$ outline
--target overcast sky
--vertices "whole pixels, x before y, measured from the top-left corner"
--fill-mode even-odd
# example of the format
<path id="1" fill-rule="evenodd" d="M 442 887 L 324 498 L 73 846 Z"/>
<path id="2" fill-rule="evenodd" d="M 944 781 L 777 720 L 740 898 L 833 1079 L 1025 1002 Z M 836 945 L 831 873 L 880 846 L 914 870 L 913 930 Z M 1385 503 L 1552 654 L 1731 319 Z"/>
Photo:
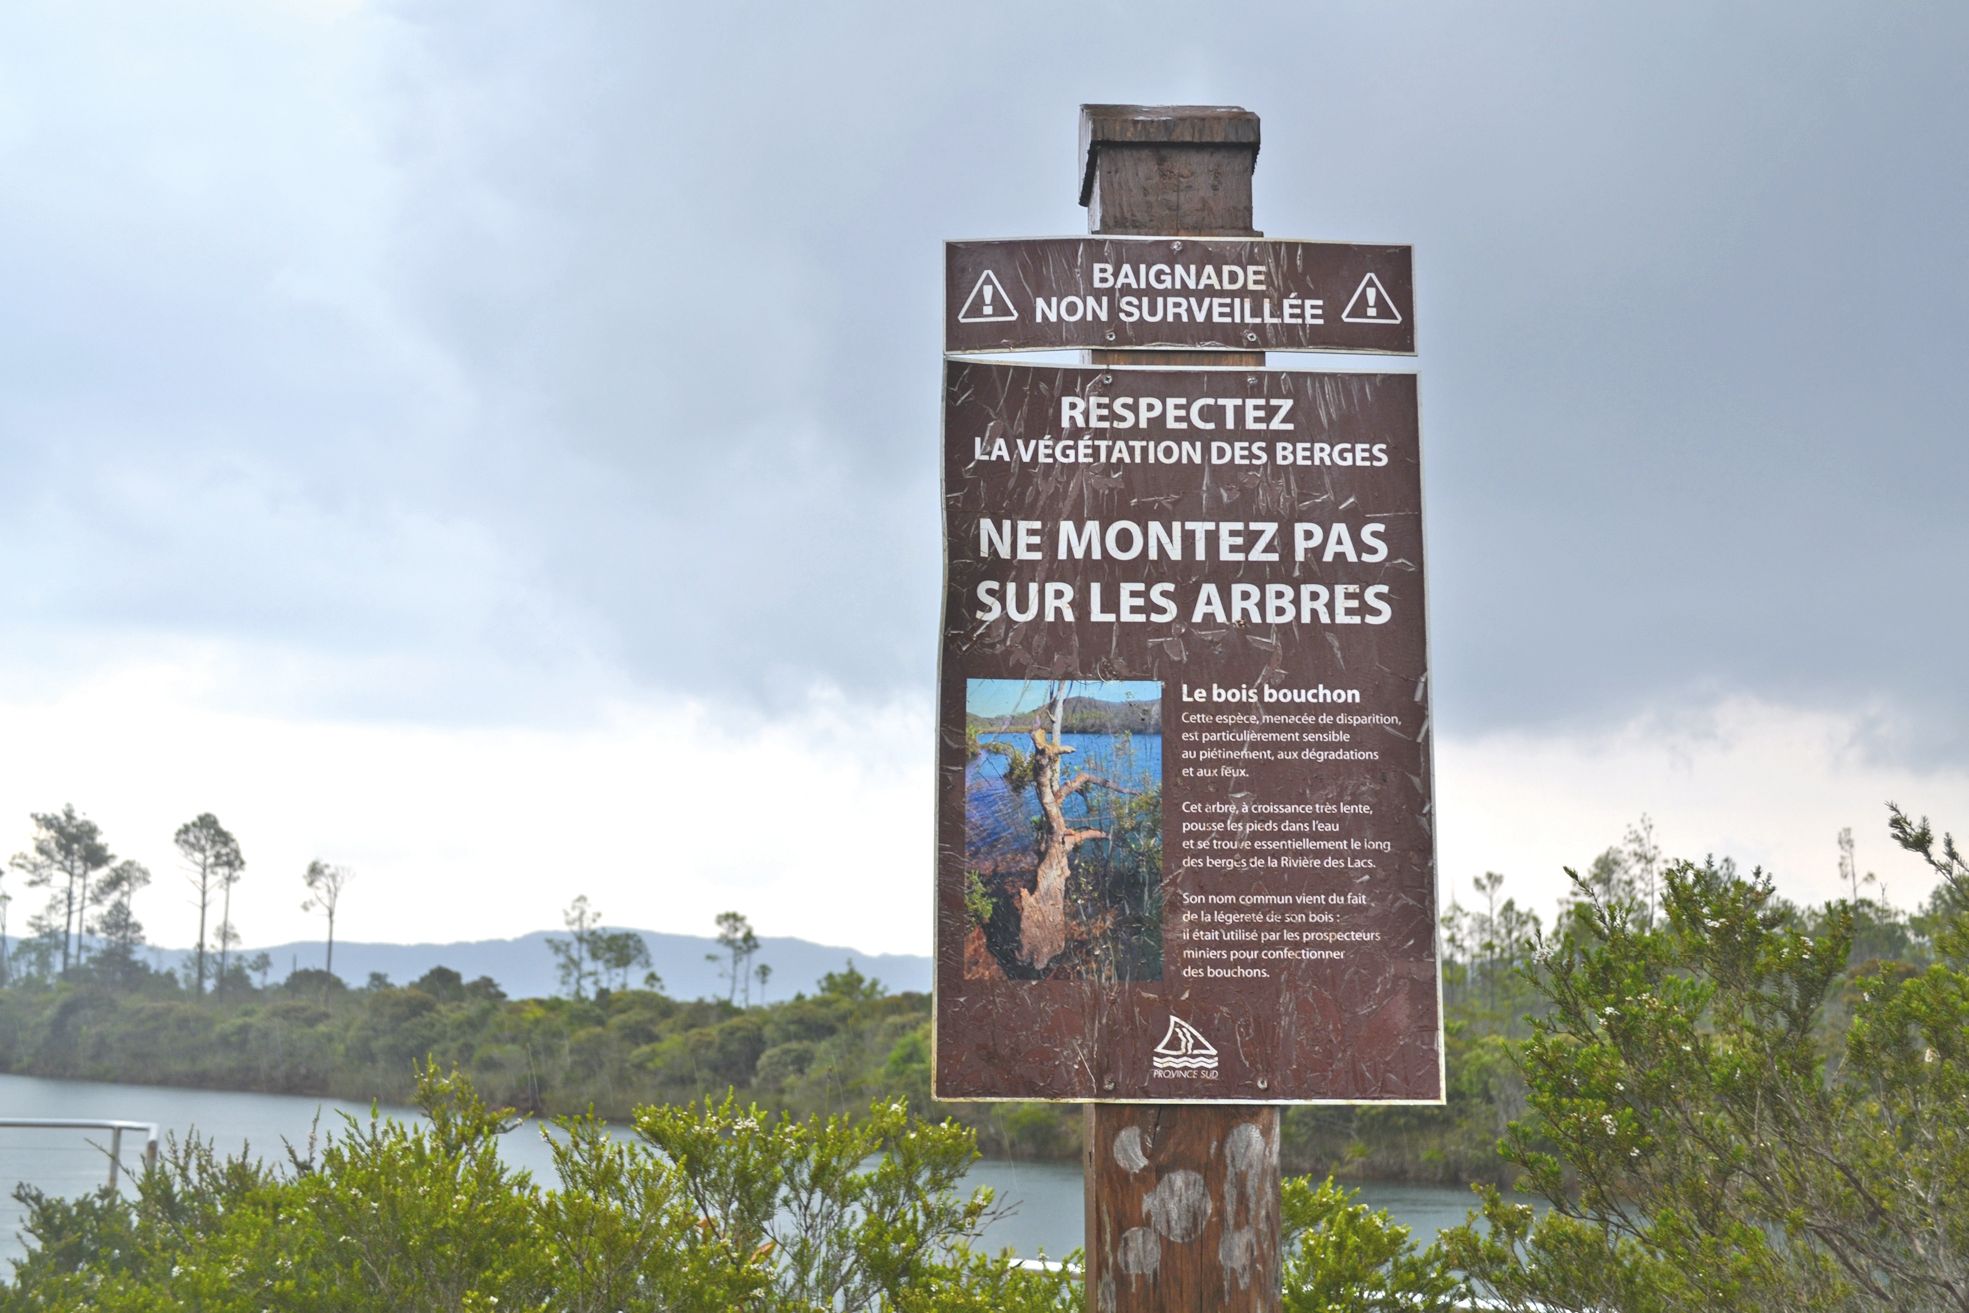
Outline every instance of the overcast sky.
<path id="1" fill-rule="evenodd" d="M 1076 110 L 1081 101 L 1238 103 L 1262 115 L 1256 220 L 1269 234 L 1414 244 L 1445 891 L 1490 867 L 1538 907 L 1645 811 L 1669 852 L 1767 864 L 1793 897 L 1832 895 L 1841 825 L 1903 904 L 1931 884 L 1884 840 L 1886 798 L 1969 831 L 1969 517 L 1965 517 L 1969 217 L 1968 10 L 1949 4 L 1035 5 L 399 5 L 252 1 L 231 5 L 10 5 L 0 10 L 0 855 L 27 845 L 30 813 L 73 801 L 159 878 L 137 909 L 160 943 L 189 943 L 194 920 L 168 839 L 179 822 L 210 809 L 238 833 L 250 865 L 234 909 L 248 944 L 312 935 L 299 874 L 312 856 L 356 867 L 339 932 L 350 939 L 452 939 L 539 929 L 581 891 L 614 923 L 699 932 L 730 905 L 764 930 L 879 950 L 928 950 L 932 700 L 939 568 L 936 416 L 943 239 L 1078 232 Z"/>

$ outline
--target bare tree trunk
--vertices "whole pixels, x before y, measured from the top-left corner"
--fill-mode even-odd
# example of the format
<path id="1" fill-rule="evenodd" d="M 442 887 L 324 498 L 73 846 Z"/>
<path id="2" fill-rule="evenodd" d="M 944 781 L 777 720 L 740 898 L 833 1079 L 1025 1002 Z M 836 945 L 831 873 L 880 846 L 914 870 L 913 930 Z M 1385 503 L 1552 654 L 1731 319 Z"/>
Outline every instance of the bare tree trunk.
<path id="1" fill-rule="evenodd" d="M 224 984 L 229 953 L 229 944 L 232 937 L 232 929 L 230 921 L 230 896 L 232 880 L 223 878 L 222 917 L 220 932 L 219 959 L 217 983 Z"/>
<path id="2" fill-rule="evenodd" d="M 1060 779 L 1062 758 L 1075 750 L 1061 742 L 1066 683 L 1055 685 L 1052 710 L 1052 735 L 1042 728 L 1034 728 L 1034 784 L 1045 824 L 1035 889 L 1020 891 L 1018 899 L 1022 956 L 1027 965 L 1043 971 L 1066 947 L 1066 889 L 1072 852 L 1087 839 L 1108 837 L 1105 831 L 1095 828 L 1073 829 L 1064 814 L 1063 801 L 1094 780 L 1083 772 L 1063 786 Z"/>
<path id="3" fill-rule="evenodd" d="M 209 878 L 201 871 L 198 886 L 199 924 L 196 952 L 195 996 L 202 996 L 206 977 L 206 957 L 207 917 L 209 905 Z"/>
<path id="4" fill-rule="evenodd" d="M 86 953 L 86 921 L 88 904 L 89 874 L 85 868 L 80 878 L 80 893 L 77 901 L 76 924 L 75 964 L 78 968 L 83 965 Z"/>
<path id="5" fill-rule="evenodd" d="M 1058 759 L 1069 749 L 1049 740 L 1044 729 L 1033 730 L 1035 757 L 1035 784 L 1046 826 L 1034 890 L 1020 890 L 1019 902 L 1022 954 L 1027 964 L 1042 970 L 1063 951 L 1065 944 L 1065 886 L 1070 869 L 1070 849 L 1057 794 Z"/>

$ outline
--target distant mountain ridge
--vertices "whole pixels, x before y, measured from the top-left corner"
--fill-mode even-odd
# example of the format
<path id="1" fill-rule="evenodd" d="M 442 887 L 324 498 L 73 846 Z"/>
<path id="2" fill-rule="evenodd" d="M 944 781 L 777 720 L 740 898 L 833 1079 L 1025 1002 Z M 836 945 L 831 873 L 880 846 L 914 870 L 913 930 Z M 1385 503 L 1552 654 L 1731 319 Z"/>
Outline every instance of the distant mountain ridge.
<path id="1" fill-rule="evenodd" d="M 1110 700 L 1071 695 L 1063 702 L 1062 733 L 1160 733 L 1160 699 Z M 976 729 L 990 731 L 1030 729 L 1035 723 L 1051 723 L 1042 708 L 992 717 L 969 715 L 968 722 Z"/>
<path id="2" fill-rule="evenodd" d="M 338 941 L 334 950 L 335 974 L 355 987 L 365 983 L 372 972 L 382 972 L 395 984 L 406 985 L 440 964 L 455 970 L 467 980 L 489 976 L 512 998 L 549 996 L 562 991 L 555 961 L 546 940 L 565 936 L 565 932 L 537 931 L 517 938 L 410 944 Z M 880 980 L 891 992 L 929 991 L 932 961 L 926 955 L 872 954 L 792 937 L 761 937 L 751 965 L 772 968 L 765 995 L 768 1001 L 816 991 L 819 979 L 851 962 L 859 972 Z M 680 999 L 725 997 L 728 987 L 708 953 L 725 960 L 725 952 L 714 938 L 639 930 L 666 993 Z M 266 952 L 272 960 L 271 981 L 283 980 L 294 969 L 321 968 L 324 960 L 324 943 L 313 940 L 231 950 L 235 960 Z M 191 957 L 190 950 L 153 948 L 145 951 L 154 966 L 175 968 Z M 755 1002 L 760 986 L 752 981 Z"/>

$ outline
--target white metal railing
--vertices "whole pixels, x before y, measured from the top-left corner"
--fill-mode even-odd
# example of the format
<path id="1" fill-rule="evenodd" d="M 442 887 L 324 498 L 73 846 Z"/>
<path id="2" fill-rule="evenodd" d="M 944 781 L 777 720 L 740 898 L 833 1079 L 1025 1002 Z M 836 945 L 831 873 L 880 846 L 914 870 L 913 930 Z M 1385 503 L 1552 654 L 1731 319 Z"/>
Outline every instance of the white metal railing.
<path id="1" fill-rule="evenodd" d="M 123 1137 L 127 1132 L 144 1135 L 143 1161 L 146 1172 L 154 1167 L 157 1159 L 160 1132 L 158 1123 L 101 1119 L 13 1118 L 0 1117 L 0 1129 L 107 1131 L 111 1137 L 106 1156 L 109 1162 L 107 1188 L 112 1194 L 117 1192 L 122 1169 L 121 1162 Z"/>

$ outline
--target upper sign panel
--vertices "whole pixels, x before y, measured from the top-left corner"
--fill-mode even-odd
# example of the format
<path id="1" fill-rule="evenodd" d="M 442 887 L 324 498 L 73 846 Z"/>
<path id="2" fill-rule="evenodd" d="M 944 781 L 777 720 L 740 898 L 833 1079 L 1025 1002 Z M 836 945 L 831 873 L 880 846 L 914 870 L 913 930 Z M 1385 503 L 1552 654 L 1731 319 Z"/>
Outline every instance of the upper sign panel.
<path id="1" fill-rule="evenodd" d="M 1411 248 L 1287 240 L 1088 236 L 946 243 L 946 350 L 953 352 L 1071 349 L 1203 349 L 1415 353 Z"/>

